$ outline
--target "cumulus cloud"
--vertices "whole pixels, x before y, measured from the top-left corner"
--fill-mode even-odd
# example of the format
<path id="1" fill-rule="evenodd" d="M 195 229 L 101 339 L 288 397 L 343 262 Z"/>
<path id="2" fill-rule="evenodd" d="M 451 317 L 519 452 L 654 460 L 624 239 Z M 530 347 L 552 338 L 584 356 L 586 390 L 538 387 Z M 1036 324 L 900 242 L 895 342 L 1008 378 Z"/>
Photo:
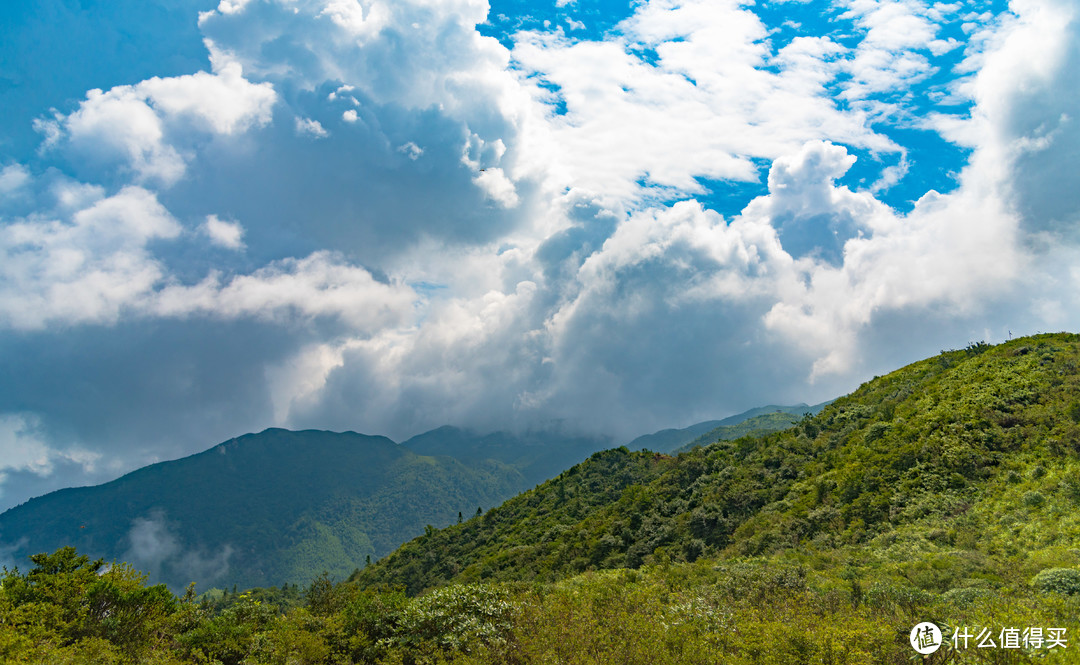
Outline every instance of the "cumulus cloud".
<path id="1" fill-rule="evenodd" d="M 0 195 L 7 197 L 16 196 L 19 192 L 30 180 L 30 175 L 26 168 L 19 164 L 11 164 L 0 170 Z"/>
<path id="2" fill-rule="evenodd" d="M 520 201 L 513 183 L 499 167 L 493 167 L 483 170 L 475 176 L 474 181 L 480 189 L 484 191 L 487 197 L 506 208 L 515 207 Z"/>
<path id="3" fill-rule="evenodd" d="M 39 160 L 5 161 L 0 183 L 0 342 L 18 351 L 0 367 L 4 377 L 34 376 L 20 391 L 0 388 L 0 413 L 40 413 L 42 427 L 8 481 L 30 481 L 49 459 L 60 470 L 64 440 L 108 442 L 123 467 L 148 458 L 142 442 L 160 436 L 162 455 L 194 451 L 247 429 L 276 425 L 362 430 L 401 438 L 446 423 L 489 429 L 552 423 L 626 437 L 769 403 L 826 400 L 901 362 L 981 338 L 1077 324 L 1076 191 L 1078 31 L 1075 6 L 1063 0 L 1026 0 L 997 15 L 915 0 L 841 2 L 819 35 L 810 23 L 769 25 L 761 8 L 735 2 L 643 2 L 602 37 L 566 32 L 566 18 L 495 41 L 476 32 L 488 8 L 481 0 L 379 2 L 366 0 L 223 2 L 198 20 L 212 58 L 212 70 L 93 91 L 73 110 L 38 122 L 46 147 Z M 943 136 L 966 163 L 946 190 L 915 192 L 904 211 L 887 204 L 888 196 L 924 166 L 904 142 L 914 130 Z M 133 524 L 132 552 L 149 560 L 178 558 L 166 521 Z M 54 394 L 66 376 L 102 374 L 108 365 L 115 380 L 94 390 L 92 379 Z M 709 209 L 732 182 L 750 192 L 723 210 Z"/>
<path id="4" fill-rule="evenodd" d="M 115 324 L 124 317 L 205 315 L 219 318 L 256 317 L 285 320 L 294 315 L 304 318 L 339 317 L 358 330 L 370 330 L 385 325 L 398 325 L 410 317 L 414 295 L 409 287 L 379 282 L 364 268 L 351 265 L 329 252 L 317 252 L 303 258 L 280 260 L 247 274 L 225 276 L 215 270 L 195 284 L 181 284 L 151 247 L 155 243 L 179 239 L 184 229 L 151 191 L 137 186 L 127 186 L 113 196 L 103 197 L 99 189 L 61 187 L 52 216 L 29 216 L 0 226 L 0 325 L 18 330 L 34 330 L 57 324 Z M 243 227 L 211 215 L 198 229 L 214 243 L 230 249 L 242 249 Z"/>
<path id="5" fill-rule="evenodd" d="M 397 147 L 398 152 L 404 154 L 414 161 L 423 155 L 423 149 L 415 143 L 410 141 Z M 355 112 L 353 116 L 355 120 Z"/>
<path id="6" fill-rule="evenodd" d="M 200 131 L 220 135 L 230 135 L 269 122 L 276 95 L 269 83 L 254 84 L 244 78 L 241 65 L 213 47 L 212 42 L 206 42 L 211 51 L 212 73 L 204 72 L 169 78 L 155 77 L 134 85 L 117 86 L 107 91 L 91 89 L 77 110 L 39 123 L 40 130 L 48 137 L 47 146 L 69 150 L 74 158 L 100 164 L 116 161 L 132 171 L 139 182 L 171 185 L 184 175 L 186 167 L 185 153 L 192 138 L 185 121 L 193 123 Z"/>
<path id="7" fill-rule="evenodd" d="M 161 290 L 151 307 L 154 313 L 165 316 L 180 316 L 202 313 L 226 317 L 252 316 L 273 319 L 287 319 L 295 314 L 304 317 L 329 316 L 340 317 L 356 331 L 375 330 L 383 327 L 400 325 L 408 320 L 415 295 L 408 286 L 379 283 L 367 270 L 340 262 L 331 252 L 319 252 L 300 259 L 285 259 L 260 269 L 249 275 L 238 275 L 224 283 L 216 274 L 193 286 L 170 285 Z"/>
<path id="8" fill-rule="evenodd" d="M 857 48 L 854 56 L 845 66 L 851 77 L 844 85 L 843 98 L 854 101 L 867 99 L 871 95 L 904 91 L 933 74 L 934 70 L 926 53 L 940 55 L 959 46 L 955 39 L 939 39 L 938 34 L 942 11 L 949 11 L 943 3 L 930 4 L 912 0 L 897 2 L 881 2 L 877 0 L 851 0 L 841 18 L 852 19 L 857 28 L 865 33 Z"/>
<path id="9" fill-rule="evenodd" d="M 295 122 L 296 131 L 298 135 L 305 136 L 317 139 L 325 138 L 329 136 L 329 132 L 316 120 L 308 118 L 297 118 Z"/>
<path id="10" fill-rule="evenodd" d="M 0 324 L 20 329 L 41 328 L 54 322 L 89 323 L 115 323 L 123 310 L 146 295 L 165 276 L 161 264 L 147 251 L 146 244 L 154 240 L 175 238 L 181 233 L 181 226 L 158 201 L 153 192 L 131 185 L 110 197 L 101 198 L 63 219 L 31 217 L 0 226 Z"/>
<path id="11" fill-rule="evenodd" d="M 200 227 L 200 231 L 209 238 L 213 244 L 232 250 L 240 250 L 244 248 L 243 238 L 244 230 L 242 224 L 219 219 L 217 215 L 208 215 L 205 222 Z"/>
<path id="12" fill-rule="evenodd" d="M 834 61 L 847 49 L 826 38 L 798 38 L 773 55 L 766 42 L 768 29 L 751 10 L 735 2 L 691 2 L 676 4 L 654 2 L 641 4 L 635 14 L 620 25 L 620 38 L 602 41 L 570 41 L 556 33 L 531 33 L 521 36 L 512 53 L 525 72 L 544 85 L 533 89 L 537 99 L 566 109 L 550 119 L 551 142 L 556 146 L 554 173 L 561 183 L 626 201 L 656 190 L 668 198 L 706 193 L 698 179 L 757 180 L 756 158 L 774 159 L 815 138 L 825 138 L 874 151 L 895 152 L 899 146 L 867 125 L 865 113 L 840 110 L 825 88 L 843 71 Z"/>

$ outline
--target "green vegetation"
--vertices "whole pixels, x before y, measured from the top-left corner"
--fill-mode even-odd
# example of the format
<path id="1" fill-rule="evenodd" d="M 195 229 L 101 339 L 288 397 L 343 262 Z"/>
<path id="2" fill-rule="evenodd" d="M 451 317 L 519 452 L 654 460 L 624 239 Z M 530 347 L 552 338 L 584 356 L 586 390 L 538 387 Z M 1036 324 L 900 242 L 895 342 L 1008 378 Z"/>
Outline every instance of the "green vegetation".
<path id="1" fill-rule="evenodd" d="M 424 532 L 426 526 L 454 523 L 459 512 L 494 505 L 529 485 L 517 470 L 494 461 L 480 461 L 467 465 L 452 459 L 421 456 L 382 437 L 345 433 L 272 429 L 230 440 L 195 456 L 145 467 L 104 485 L 57 491 L 0 514 L 0 543 L 11 543 L 10 556 L 23 562 L 28 555 L 71 545 L 92 556 L 129 561 L 178 592 L 194 579 L 200 586 L 244 587 L 307 583 L 324 569 L 340 577 L 393 550 L 404 540 Z"/>
<path id="2" fill-rule="evenodd" d="M 173 598 L 121 565 L 98 577 L 100 566 L 65 550 L 35 558 L 30 574 L 7 573 L 0 591 L 0 661 L 15 663 L 398 663 L 634 663 L 993 663 L 1080 662 L 1080 336 L 1060 334 L 950 351 L 872 381 L 783 432 L 711 443 L 674 457 L 622 448 L 595 454 L 585 462 L 483 514 L 442 529 L 432 529 L 341 583 L 318 577 L 303 594 L 288 588 Z M 946 645 L 921 662 L 907 642 L 913 625 L 932 620 L 945 631 Z M 1008 648 L 977 648 L 982 631 L 1001 642 L 1027 628 L 1041 629 L 1046 638 Z M 1065 629 L 1066 648 L 1051 642 L 1052 629 Z M 131 629 L 119 630 L 113 616 L 132 616 Z"/>
<path id="3" fill-rule="evenodd" d="M 484 435 L 451 426 L 443 426 L 407 440 L 400 445 L 422 455 L 451 457 L 468 465 L 496 462 L 510 466 L 521 474 L 524 482 L 519 489 L 526 489 L 546 480 L 587 458 L 590 454 L 613 446 L 609 438 L 570 436 L 551 431 L 530 431 L 520 434 L 497 432 Z"/>
<path id="4" fill-rule="evenodd" d="M 1029 588 L 970 594 L 937 594 L 911 588 L 876 573 L 861 579 L 848 575 L 850 560 L 810 557 L 804 562 L 754 561 L 678 564 L 589 572 L 549 584 L 497 583 L 449 585 L 412 598 L 397 589 L 369 588 L 318 578 L 301 597 L 287 591 L 252 590 L 213 603 L 190 592 L 176 600 L 161 586 L 147 588 L 128 567 L 115 567 L 100 576 L 101 566 L 67 548 L 50 555 L 36 555 L 30 574 L 6 573 L 0 587 L 0 661 L 10 665 L 115 665 L 192 663 L 230 665 L 340 665 L 358 663 L 392 665 L 564 663 L 574 665 L 699 663 L 802 665 L 806 663 L 871 663 L 899 665 L 914 662 L 906 637 L 914 624 L 931 618 L 945 627 L 947 640 L 955 628 L 978 631 L 979 627 L 1067 627 L 1067 648 L 1045 644 L 1016 650 L 954 649 L 948 641 L 929 663 L 1072 663 L 1079 597 Z"/>

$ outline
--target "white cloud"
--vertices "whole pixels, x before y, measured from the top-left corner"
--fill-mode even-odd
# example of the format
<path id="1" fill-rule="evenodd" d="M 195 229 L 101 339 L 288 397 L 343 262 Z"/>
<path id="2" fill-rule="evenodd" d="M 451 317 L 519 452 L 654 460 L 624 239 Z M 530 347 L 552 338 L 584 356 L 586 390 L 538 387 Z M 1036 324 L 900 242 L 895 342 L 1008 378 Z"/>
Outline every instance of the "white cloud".
<path id="1" fill-rule="evenodd" d="M 122 86 L 105 93 L 97 89 L 89 91 L 85 100 L 77 111 L 63 119 L 61 126 L 77 156 L 99 161 L 112 157 L 126 161 L 129 168 L 136 173 L 140 181 L 155 181 L 170 185 L 182 176 L 185 168 L 184 159 L 176 149 L 165 141 L 163 121 L 142 96 L 129 86 Z"/>
<path id="2" fill-rule="evenodd" d="M 140 183 L 157 183 L 168 186 L 183 176 L 186 168 L 184 128 L 182 121 L 191 120 L 203 131 L 221 135 L 229 135 L 269 123 L 276 94 L 268 83 L 252 84 L 243 77 L 241 65 L 208 42 L 214 71 L 168 78 L 152 78 L 135 85 L 118 86 L 104 92 L 98 89 L 90 90 L 76 111 L 40 125 L 49 135 L 47 145 L 56 146 L 67 144 L 77 157 L 98 163 L 118 158 L 134 173 Z"/>
<path id="3" fill-rule="evenodd" d="M 244 228 L 239 222 L 233 222 L 222 220 L 217 215 L 208 215 L 204 224 L 200 226 L 200 231 L 209 238 L 213 244 L 232 250 L 242 250 L 245 246 L 243 242 Z"/>
<path id="4" fill-rule="evenodd" d="M 23 187 L 30 182 L 30 175 L 27 169 L 20 164 L 11 164 L 0 169 L 0 195 L 7 197 L 11 197 L 16 196 Z"/>
<path id="5" fill-rule="evenodd" d="M 321 124 L 316 120 L 308 118 L 296 118 L 295 123 L 296 133 L 302 136 L 306 136 L 317 139 L 325 138 L 330 135 Z"/>
<path id="6" fill-rule="evenodd" d="M 216 274 L 193 286 L 170 285 L 162 289 L 148 309 L 160 316 L 182 316 L 205 314 L 227 318 L 252 317 L 284 321 L 294 318 L 337 317 L 349 324 L 354 331 L 369 332 L 385 327 L 394 327 L 407 323 L 412 313 L 414 293 L 406 286 L 378 282 L 363 268 L 348 265 L 329 252 L 319 252 L 300 259 L 285 259 L 266 266 L 249 275 L 238 275 L 225 282 Z"/>
<path id="7" fill-rule="evenodd" d="M 271 119 L 270 110 L 276 99 L 276 95 L 269 83 L 253 84 L 244 79 L 241 65 L 213 48 L 209 42 L 213 74 L 205 72 L 169 78 L 151 78 L 137 85 L 135 89 L 144 96 L 153 107 L 167 117 L 188 116 L 195 118 L 215 133 L 227 135 L 242 132 L 254 125 L 266 125 Z"/>
<path id="8" fill-rule="evenodd" d="M 541 86 L 533 90 L 536 99 L 564 102 L 566 114 L 549 117 L 552 171 L 557 183 L 624 201 L 633 200 L 655 187 L 668 197 L 703 193 L 699 178 L 748 181 L 758 178 L 754 159 L 772 159 L 798 148 L 807 140 L 824 138 L 876 151 L 894 152 L 899 147 L 867 126 L 865 113 L 839 110 L 825 88 L 842 70 L 834 61 L 845 49 L 826 39 L 797 39 L 772 57 L 766 42 L 767 29 L 751 11 L 733 2 L 688 2 L 677 6 L 657 2 L 642 4 L 621 26 L 623 38 L 601 42 L 570 42 L 552 33 L 522 34 L 512 54 L 525 73 L 558 88 L 557 97 Z M 656 61 L 651 63 L 639 53 L 643 49 L 655 49 Z"/>
<path id="9" fill-rule="evenodd" d="M 32 217 L 6 224 L 0 230 L 0 325 L 22 329 L 39 329 L 55 323 L 109 323 L 117 321 L 124 310 L 146 296 L 166 273 L 145 247 L 151 240 L 176 238 L 182 229 L 151 192 L 137 187 L 128 187 L 111 197 L 100 199 L 64 218 Z"/>
<path id="10" fill-rule="evenodd" d="M 938 16 L 939 12 L 917 0 L 888 1 L 874 0 L 849 0 L 844 18 L 853 19 L 857 27 L 865 32 L 853 58 L 846 66 L 851 76 L 842 97 L 853 100 L 862 100 L 873 94 L 906 90 L 915 83 L 931 75 L 934 71 L 927 58 L 919 51 L 928 50 L 937 56 L 955 47 L 957 43 L 937 39 L 938 27 L 929 16 Z"/>
<path id="11" fill-rule="evenodd" d="M 519 204 L 519 199 L 514 184 L 504 173 L 502 169 L 494 167 L 481 170 L 474 178 L 474 183 L 483 190 L 489 198 L 505 208 L 512 208 Z"/>
<path id="12" fill-rule="evenodd" d="M 423 155 L 423 149 L 413 142 L 411 141 L 397 147 L 397 151 L 405 155 L 414 161 Z"/>
<path id="13" fill-rule="evenodd" d="M 376 281 L 366 269 L 350 265 L 329 252 L 316 252 L 305 257 L 279 260 L 250 273 L 223 278 L 217 270 L 195 285 L 181 285 L 151 248 L 152 243 L 181 239 L 182 227 L 149 190 L 131 186 L 110 197 L 98 198 L 100 191 L 92 189 L 73 199 L 86 205 L 74 210 L 57 207 L 58 216 L 32 216 L 0 225 L 0 326 L 20 330 L 37 330 L 60 324 L 115 324 L 125 317 L 206 315 L 218 318 L 256 317 L 281 321 L 319 317 L 339 318 L 361 332 L 399 324 L 411 317 L 414 295 L 409 287 Z M 243 249 L 243 227 L 211 215 L 198 229 L 215 243 L 232 249 Z M 67 197 L 71 185 L 57 192 L 62 203 Z"/>
<path id="14" fill-rule="evenodd" d="M 357 37 L 374 35 L 389 21 L 389 12 L 381 2 L 370 2 L 367 12 L 358 0 L 330 0 L 318 16 L 329 16 L 333 22 Z"/>
<path id="15" fill-rule="evenodd" d="M 50 447 L 41 431 L 40 418 L 32 413 L 0 413 L 0 497 L 3 493 L 3 482 L 7 472 L 18 471 L 27 471 L 39 476 L 49 476 L 53 471 L 55 464 L 62 461 L 72 462 L 82 467 L 85 471 L 92 472 L 96 462 L 100 459 L 100 455 L 73 445 L 61 451 Z"/>

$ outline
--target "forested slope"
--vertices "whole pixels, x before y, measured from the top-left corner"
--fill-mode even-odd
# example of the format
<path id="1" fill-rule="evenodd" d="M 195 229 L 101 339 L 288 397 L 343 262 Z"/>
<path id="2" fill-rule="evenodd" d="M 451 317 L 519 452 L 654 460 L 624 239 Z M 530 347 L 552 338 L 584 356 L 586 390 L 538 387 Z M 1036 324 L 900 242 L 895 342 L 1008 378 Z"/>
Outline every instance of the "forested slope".
<path id="1" fill-rule="evenodd" d="M 71 545 L 98 558 L 126 560 L 177 590 L 194 580 L 203 588 L 215 585 L 245 587 L 305 583 L 324 570 L 343 578 L 369 558 L 385 555 L 404 539 L 424 531 L 428 524 L 443 525 L 456 521 L 460 511 L 470 516 L 479 505 L 489 506 L 520 490 L 526 483 L 517 470 L 488 460 L 467 465 L 455 460 L 418 455 L 383 437 L 309 430 L 299 432 L 273 429 L 232 439 L 197 455 L 145 467 L 103 485 L 61 490 L 29 501 L 0 515 L 0 542 L 8 542 L 7 554 L 18 563 L 29 555 Z"/>
<path id="2" fill-rule="evenodd" d="M 1012 574 L 1029 576 L 1049 563 L 1080 563 L 1080 462 L 1080 336 L 1056 333 L 1017 340 L 994 347 L 980 343 L 921 361 L 869 382 L 789 430 L 759 438 L 722 441 L 673 457 L 617 450 L 605 452 L 474 520 L 431 533 L 408 543 L 358 576 L 357 582 L 403 584 L 412 592 L 452 582 L 500 579 L 555 579 L 587 570 L 699 559 L 773 555 L 796 550 L 834 551 L 848 547 L 867 547 L 879 555 L 907 556 L 920 583 L 943 591 L 965 579 Z"/>

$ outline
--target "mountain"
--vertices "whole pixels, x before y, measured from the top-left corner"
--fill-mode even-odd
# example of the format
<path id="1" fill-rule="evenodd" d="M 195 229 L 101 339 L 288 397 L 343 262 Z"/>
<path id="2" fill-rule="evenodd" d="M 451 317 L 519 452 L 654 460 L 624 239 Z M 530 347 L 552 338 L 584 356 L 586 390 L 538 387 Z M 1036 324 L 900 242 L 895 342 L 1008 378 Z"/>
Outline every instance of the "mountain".
<path id="1" fill-rule="evenodd" d="M 500 462 L 485 460 L 466 464 L 450 458 L 420 455 L 385 438 L 354 433 L 270 429 L 229 440 L 201 453 L 178 460 L 153 464 L 99 486 L 65 489 L 36 498 L 0 514 L 0 540 L 14 560 L 23 563 L 28 555 L 70 545 L 91 556 L 125 560 L 177 589 L 194 580 L 204 589 L 209 585 L 250 587 L 308 582 L 324 570 L 342 578 L 370 558 L 383 556 L 430 525 L 441 526 L 495 504 L 529 485 L 520 472 Z"/>
<path id="2" fill-rule="evenodd" d="M 631 450 L 650 450 L 663 453 L 668 453 L 687 446 L 701 445 L 723 439 L 738 438 L 751 431 L 760 434 L 786 428 L 806 413 L 817 414 L 825 405 L 824 403 L 813 407 L 803 404 L 788 406 L 779 406 L 773 405 L 755 408 L 720 420 L 710 420 L 679 429 L 667 429 L 638 437 L 626 445 Z M 795 415 L 794 419 L 770 417 L 776 414 Z M 747 421 L 754 421 L 748 428 L 738 428 Z"/>
<path id="3" fill-rule="evenodd" d="M 421 536 L 355 576 L 357 584 L 399 583 L 412 592 L 447 584 L 485 580 L 556 580 L 588 570 L 747 557 L 819 558 L 822 565 L 872 566 L 921 589 L 939 592 L 1011 580 L 1022 585 L 1043 567 L 1080 565 L 1080 335 L 1056 334 L 1019 339 L 994 347 L 980 343 L 918 362 L 869 382 L 790 429 L 766 435 L 712 443 L 673 457 L 623 448 L 594 454 L 588 461 L 470 521 Z"/>
<path id="4" fill-rule="evenodd" d="M 544 481 L 587 458 L 592 453 L 612 447 L 611 438 L 572 436 L 550 431 L 540 430 L 517 434 L 498 432 L 482 435 L 469 430 L 450 426 L 443 426 L 407 440 L 400 445 L 422 455 L 451 457 L 468 464 L 490 459 L 510 466 L 519 471 L 529 487 Z"/>

